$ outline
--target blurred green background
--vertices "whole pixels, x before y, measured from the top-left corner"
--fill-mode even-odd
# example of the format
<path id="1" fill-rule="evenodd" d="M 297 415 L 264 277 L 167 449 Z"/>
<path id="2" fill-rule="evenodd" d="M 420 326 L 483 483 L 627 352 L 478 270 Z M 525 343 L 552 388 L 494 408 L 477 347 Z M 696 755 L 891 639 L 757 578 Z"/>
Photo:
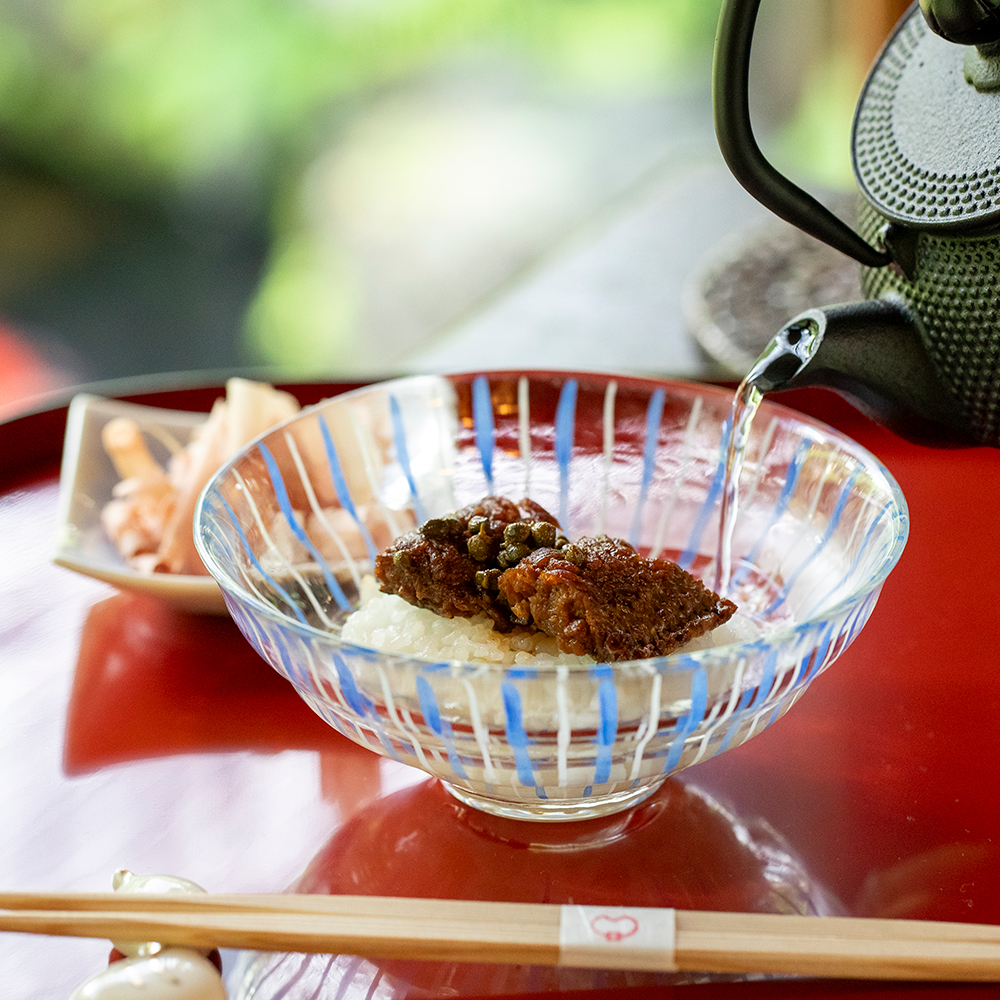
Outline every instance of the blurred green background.
<path id="1" fill-rule="evenodd" d="M 0 9 L 0 315 L 80 380 L 156 372 L 259 367 L 303 377 L 395 372 L 412 349 L 469 312 L 646 178 L 666 156 L 709 135 L 711 53 L 719 4 L 714 0 L 98 0 L 5 0 Z M 788 167 L 831 187 L 849 183 L 846 133 L 859 79 L 840 53 L 817 57 L 828 19 L 825 0 L 776 0 L 764 8 L 760 64 L 761 126 Z"/>

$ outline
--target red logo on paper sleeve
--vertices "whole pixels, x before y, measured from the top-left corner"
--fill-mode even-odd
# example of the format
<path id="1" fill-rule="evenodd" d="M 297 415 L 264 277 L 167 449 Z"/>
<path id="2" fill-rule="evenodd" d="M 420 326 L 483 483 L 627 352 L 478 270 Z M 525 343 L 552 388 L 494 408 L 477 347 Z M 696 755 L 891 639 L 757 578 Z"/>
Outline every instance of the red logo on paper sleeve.
<path id="1" fill-rule="evenodd" d="M 632 936 L 638 932 L 639 925 L 636 919 L 628 915 L 613 916 L 601 914 L 589 921 L 591 928 L 595 933 L 609 942 L 617 942 Z"/>

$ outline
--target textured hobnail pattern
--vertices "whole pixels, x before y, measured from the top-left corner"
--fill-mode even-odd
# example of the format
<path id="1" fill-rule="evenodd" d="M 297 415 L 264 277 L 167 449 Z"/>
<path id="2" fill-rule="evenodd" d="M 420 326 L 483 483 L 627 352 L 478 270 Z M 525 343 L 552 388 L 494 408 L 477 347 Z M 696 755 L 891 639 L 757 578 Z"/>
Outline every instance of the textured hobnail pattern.
<path id="1" fill-rule="evenodd" d="M 982 225 L 1000 215 L 1000 163 L 997 156 L 997 122 L 1000 94 L 980 94 L 963 79 L 964 48 L 933 35 L 916 5 L 910 16 L 902 23 L 873 70 L 860 99 L 854 125 L 854 163 L 859 182 L 868 199 L 890 220 L 931 228 Z"/>
<path id="2" fill-rule="evenodd" d="M 620 810 L 652 792 L 669 774 L 737 745 L 770 726 L 853 640 L 872 611 L 883 579 L 899 556 L 906 536 L 906 507 L 892 479 L 870 454 L 831 430 L 769 403 L 759 411 L 743 477 L 741 514 L 734 541 L 733 595 L 744 610 L 777 630 L 754 641 L 636 662 L 577 667 L 532 665 L 501 666 L 391 654 L 345 642 L 338 635 L 340 621 L 353 607 L 364 560 L 331 566 L 318 557 L 322 540 L 305 534 L 306 516 L 326 494 L 353 516 L 364 500 L 390 534 L 490 493 L 531 497 L 556 514 L 570 536 L 607 532 L 710 577 L 718 523 L 722 444 L 732 394 L 709 387 L 592 375 L 492 373 L 397 380 L 341 396 L 310 409 L 251 445 L 219 472 L 201 497 L 195 525 L 199 550 L 247 639 L 330 725 L 356 742 L 442 778 L 462 799 L 488 811 L 521 818 L 574 819 Z M 339 521 L 344 550 L 372 552 L 369 525 L 347 516 Z M 298 541 L 309 566 L 282 560 L 270 543 L 280 534 Z"/>
<path id="3" fill-rule="evenodd" d="M 967 428 L 982 445 L 1000 446 L 1000 285 L 1000 235 L 960 238 L 921 232 L 917 240 L 916 267 L 911 281 L 895 268 L 862 269 L 862 288 L 867 298 L 901 297 L 911 309 L 926 349 L 943 382 L 961 408 Z M 861 199 L 858 224 L 863 237 L 874 242 L 885 220 Z"/>

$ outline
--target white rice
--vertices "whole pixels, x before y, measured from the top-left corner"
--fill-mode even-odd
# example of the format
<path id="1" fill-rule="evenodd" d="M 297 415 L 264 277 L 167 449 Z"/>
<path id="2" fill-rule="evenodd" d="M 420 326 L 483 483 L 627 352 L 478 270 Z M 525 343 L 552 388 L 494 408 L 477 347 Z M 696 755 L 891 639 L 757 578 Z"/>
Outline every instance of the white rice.
<path id="1" fill-rule="evenodd" d="M 568 654 L 560 651 L 554 639 L 538 631 L 518 630 L 504 635 L 493 630 L 491 620 L 483 614 L 472 618 L 445 618 L 432 611 L 412 606 L 397 596 L 381 593 L 373 576 L 363 578 L 359 608 L 344 621 L 341 638 L 355 644 L 385 651 L 419 656 L 434 660 L 453 660 L 509 666 L 545 663 L 587 666 L 597 662 L 593 657 Z M 729 621 L 707 634 L 692 641 L 682 648 L 688 652 L 756 638 L 761 631 L 750 619 L 737 612 Z"/>

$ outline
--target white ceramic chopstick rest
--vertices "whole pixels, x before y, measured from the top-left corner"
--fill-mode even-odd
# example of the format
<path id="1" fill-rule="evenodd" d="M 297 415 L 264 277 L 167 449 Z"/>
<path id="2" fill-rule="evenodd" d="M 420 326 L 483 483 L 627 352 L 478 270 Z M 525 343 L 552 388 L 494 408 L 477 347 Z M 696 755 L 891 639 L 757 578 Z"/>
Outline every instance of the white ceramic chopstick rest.
<path id="1" fill-rule="evenodd" d="M 164 948 L 156 955 L 127 958 L 113 963 L 81 984 L 71 996 L 71 1000 L 226 1000 L 227 994 L 219 973 L 210 961 L 194 950 L 185 948 Z"/>
<path id="2" fill-rule="evenodd" d="M 90 977 L 73 994 L 70 1000 L 226 1000 L 226 991 L 218 968 L 206 956 L 213 950 L 188 947 L 165 947 L 157 942 L 113 941 L 113 947 L 126 958 L 110 962 L 107 968 Z M 125 869 L 120 869 L 113 875 L 113 888 L 115 892 L 158 895 L 169 894 L 197 894 L 207 892 L 202 887 L 189 880 L 173 876 L 158 875 L 138 876 Z"/>
<path id="3" fill-rule="evenodd" d="M 126 869 L 119 869 L 114 874 L 112 882 L 114 891 L 124 893 L 175 894 L 204 894 L 207 890 L 192 881 L 175 876 L 159 875 L 138 876 Z M 153 942 L 112 941 L 113 946 L 126 957 L 133 957 L 156 954 L 161 950 L 161 944 Z M 212 949 L 192 949 L 203 955 L 207 955 Z"/>

